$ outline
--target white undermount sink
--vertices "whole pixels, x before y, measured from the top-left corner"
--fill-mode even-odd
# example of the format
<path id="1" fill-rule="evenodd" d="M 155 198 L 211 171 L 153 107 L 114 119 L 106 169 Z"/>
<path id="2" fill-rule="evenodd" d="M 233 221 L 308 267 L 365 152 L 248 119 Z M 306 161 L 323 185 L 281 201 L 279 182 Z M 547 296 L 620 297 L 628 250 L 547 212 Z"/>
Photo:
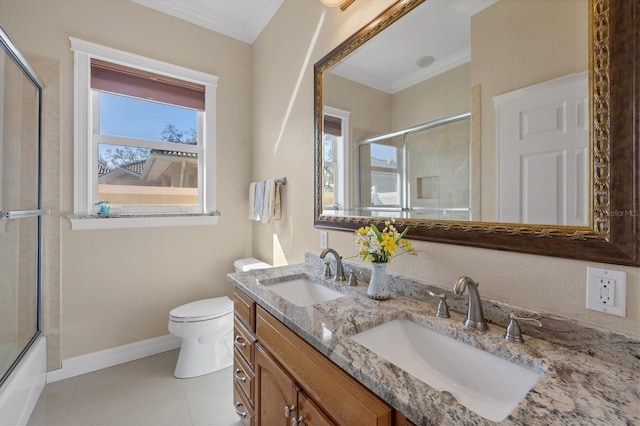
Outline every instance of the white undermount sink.
<path id="1" fill-rule="evenodd" d="M 453 395 L 459 403 L 483 417 L 496 422 L 505 419 L 535 384 L 542 374 L 513 363 L 405 319 L 396 319 L 353 336 L 353 340 L 437 390 L 446 391 Z"/>
<path id="2" fill-rule="evenodd" d="M 297 306 L 304 307 L 336 299 L 345 296 L 345 294 L 321 284 L 303 275 L 301 276 L 294 276 L 284 282 L 280 277 L 277 282 L 271 282 L 268 280 L 260 281 L 260 284 L 265 285 L 268 289 L 284 299 Z"/>

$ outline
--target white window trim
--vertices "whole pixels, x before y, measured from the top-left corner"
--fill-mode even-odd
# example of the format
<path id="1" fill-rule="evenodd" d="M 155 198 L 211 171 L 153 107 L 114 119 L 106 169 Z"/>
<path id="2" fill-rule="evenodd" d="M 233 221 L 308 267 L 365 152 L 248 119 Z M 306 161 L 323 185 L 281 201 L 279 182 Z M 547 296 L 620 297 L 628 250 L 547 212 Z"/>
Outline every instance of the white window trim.
<path id="1" fill-rule="evenodd" d="M 350 112 L 326 105 L 323 108 L 323 120 L 325 115 L 333 116 L 341 119 L 341 130 L 342 136 L 336 154 L 336 163 L 344 166 L 337 168 L 336 184 L 337 196 L 335 200 L 342 210 L 349 209 L 349 201 L 350 197 L 349 188 L 350 188 L 349 177 L 350 160 L 349 153 L 349 127 Z"/>
<path id="2" fill-rule="evenodd" d="M 69 217 L 73 229 L 101 229 L 131 227 L 178 226 L 217 223 L 216 198 L 216 93 L 218 76 L 201 72 L 70 37 L 71 49 L 74 53 L 74 215 Z M 192 214 L 158 215 L 157 214 L 114 217 L 99 217 L 94 215 L 90 192 L 97 186 L 97 175 L 91 166 L 97 153 L 90 142 L 92 134 L 90 75 L 91 71 L 90 62 L 92 58 L 132 67 L 200 84 L 205 87 L 205 104 L 203 146 L 204 167 L 202 181 L 204 185 L 203 204 L 204 211 L 196 215 Z"/>

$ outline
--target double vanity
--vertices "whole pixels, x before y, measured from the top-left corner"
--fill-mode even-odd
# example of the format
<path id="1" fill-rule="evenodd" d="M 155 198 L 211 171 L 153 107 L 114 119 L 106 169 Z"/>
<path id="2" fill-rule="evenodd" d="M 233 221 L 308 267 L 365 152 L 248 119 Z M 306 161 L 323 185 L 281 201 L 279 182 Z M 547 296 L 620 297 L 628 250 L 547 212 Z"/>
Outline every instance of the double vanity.
<path id="1" fill-rule="evenodd" d="M 308 252 L 304 264 L 230 274 L 229 279 L 235 284 L 235 408 L 249 424 L 455 424 L 640 424 L 640 343 L 625 336 L 592 328 L 560 317 L 535 313 L 494 301 L 482 300 L 488 331 L 465 327 L 469 298 L 409 277 L 390 276 L 392 299 L 377 302 L 366 296 L 369 269 L 355 264 L 346 266 L 360 278 L 354 287 L 325 278 L 325 266 L 317 255 Z M 523 343 L 507 341 L 504 336 L 511 314 L 527 317 L 536 316 L 543 327 L 534 327 L 523 321 L 508 328 L 522 328 Z M 444 294 L 451 317 L 436 316 L 438 303 Z"/>

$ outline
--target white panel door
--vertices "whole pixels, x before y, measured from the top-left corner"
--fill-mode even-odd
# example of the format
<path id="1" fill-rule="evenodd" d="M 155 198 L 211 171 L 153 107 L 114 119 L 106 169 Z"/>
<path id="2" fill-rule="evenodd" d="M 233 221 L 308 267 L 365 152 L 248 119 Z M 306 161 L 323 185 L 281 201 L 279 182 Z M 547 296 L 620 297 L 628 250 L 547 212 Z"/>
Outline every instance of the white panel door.
<path id="1" fill-rule="evenodd" d="M 588 89 L 586 72 L 566 76 L 493 97 L 497 117 L 498 171 L 498 221 L 503 222 L 513 222 L 534 224 L 585 225 L 589 224 L 588 195 L 588 155 L 589 139 L 588 118 L 589 110 L 587 101 Z"/>

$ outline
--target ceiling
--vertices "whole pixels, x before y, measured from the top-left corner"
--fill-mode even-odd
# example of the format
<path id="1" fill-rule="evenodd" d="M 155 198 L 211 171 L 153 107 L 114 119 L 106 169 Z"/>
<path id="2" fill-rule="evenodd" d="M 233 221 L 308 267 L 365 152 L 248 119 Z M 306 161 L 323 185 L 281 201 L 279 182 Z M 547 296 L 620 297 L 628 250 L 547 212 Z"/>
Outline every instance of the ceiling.
<path id="1" fill-rule="evenodd" d="M 250 44 L 254 42 L 285 0 L 131 0 L 139 4 L 217 32 Z"/>
<path id="2" fill-rule="evenodd" d="M 497 0 L 431 0 L 423 3 L 406 16 L 349 55 L 333 67 L 330 72 L 390 94 L 396 93 L 422 81 L 449 70 L 470 61 L 470 25 L 471 17 L 485 8 L 492 5 Z M 418 59 L 430 57 L 432 62 L 427 66 L 419 66 Z"/>
<path id="3" fill-rule="evenodd" d="M 334 67 L 330 72 L 388 93 L 395 93 L 419 82 L 466 62 L 470 60 L 469 35 L 470 17 L 494 3 L 497 0 L 432 0 L 424 3 L 410 14 L 347 57 Z M 254 42 L 285 0 L 131 0 L 131 1 L 250 44 Z M 416 65 L 416 60 L 426 56 L 434 56 L 434 63 L 427 67 L 422 68 Z"/>

